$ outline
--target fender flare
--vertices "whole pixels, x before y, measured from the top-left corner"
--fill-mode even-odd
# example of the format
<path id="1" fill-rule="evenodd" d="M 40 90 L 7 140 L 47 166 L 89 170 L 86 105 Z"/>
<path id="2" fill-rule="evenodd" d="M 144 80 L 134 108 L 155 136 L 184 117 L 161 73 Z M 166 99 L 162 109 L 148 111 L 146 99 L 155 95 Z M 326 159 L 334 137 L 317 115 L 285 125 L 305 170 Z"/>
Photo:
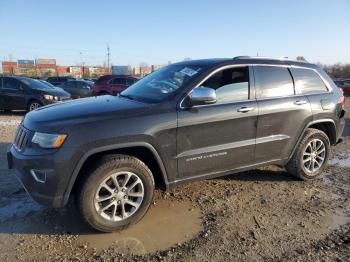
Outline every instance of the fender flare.
<path id="1" fill-rule="evenodd" d="M 288 162 L 289 162 L 298 146 L 306 131 L 306 129 L 315 124 L 322 123 L 332 123 L 335 133 L 336 131 L 336 125 L 334 120 L 330 118 L 326 118 L 324 119 L 320 119 L 314 120 L 310 122 L 306 125 L 301 133 L 301 134 L 298 139 L 297 142 L 294 147 L 287 161 Z"/>
<path id="2" fill-rule="evenodd" d="M 169 189 L 169 184 L 167 175 L 165 167 L 161 158 L 157 151 L 151 144 L 144 142 L 131 142 L 129 143 L 125 143 L 108 145 L 94 148 L 86 152 L 80 159 L 78 163 L 75 167 L 70 178 L 62 199 L 62 206 L 65 206 L 67 203 L 75 182 L 80 171 L 83 165 L 89 157 L 95 154 L 104 152 L 112 150 L 122 149 L 136 147 L 144 147 L 150 150 L 155 158 L 160 168 L 162 177 L 165 183 L 166 189 Z"/>

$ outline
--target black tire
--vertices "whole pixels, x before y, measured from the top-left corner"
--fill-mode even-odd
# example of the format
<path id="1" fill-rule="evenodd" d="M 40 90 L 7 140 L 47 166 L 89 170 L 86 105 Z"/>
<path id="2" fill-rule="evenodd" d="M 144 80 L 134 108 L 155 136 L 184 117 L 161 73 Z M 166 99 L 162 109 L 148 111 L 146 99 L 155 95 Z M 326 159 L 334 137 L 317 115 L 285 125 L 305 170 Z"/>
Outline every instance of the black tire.
<path id="1" fill-rule="evenodd" d="M 98 95 L 98 96 L 109 95 L 111 95 L 107 92 L 103 91 L 104 92 L 100 92 Z"/>
<path id="2" fill-rule="evenodd" d="M 27 110 L 28 112 L 32 111 L 42 106 L 42 103 L 40 101 L 36 100 L 32 100 L 28 103 Z"/>
<path id="3" fill-rule="evenodd" d="M 330 146 L 330 142 L 328 137 L 323 131 L 316 129 L 310 128 L 305 131 L 304 136 L 297 147 L 292 157 L 286 166 L 286 170 L 291 174 L 300 179 L 305 180 L 311 180 L 316 178 L 320 176 L 326 167 L 331 154 Z M 325 151 L 324 160 L 321 166 L 313 172 L 308 171 L 304 164 L 304 157 L 305 159 L 304 153 L 309 143 L 315 139 L 318 139 L 322 141 L 324 145 Z"/>
<path id="4" fill-rule="evenodd" d="M 84 219 L 89 226 L 99 231 L 106 232 L 111 232 L 124 229 L 133 224 L 137 223 L 146 213 L 152 202 L 155 184 L 151 171 L 144 163 L 135 157 L 124 155 L 110 155 L 102 158 L 92 170 L 86 174 L 80 184 L 77 194 L 77 204 Z M 95 207 L 95 197 L 101 183 L 112 174 L 119 172 L 131 172 L 137 175 L 142 182 L 144 195 L 141 203 L 135 213 L 121 221 L 110 221 L 99 214 Z"/>

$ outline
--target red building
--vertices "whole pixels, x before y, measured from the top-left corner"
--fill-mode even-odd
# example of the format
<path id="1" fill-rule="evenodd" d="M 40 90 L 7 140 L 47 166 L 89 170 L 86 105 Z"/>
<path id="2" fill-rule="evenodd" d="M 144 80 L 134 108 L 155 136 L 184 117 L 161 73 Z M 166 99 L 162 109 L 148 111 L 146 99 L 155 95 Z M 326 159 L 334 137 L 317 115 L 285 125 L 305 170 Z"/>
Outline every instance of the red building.
<path id="1" fill-rule="evenodd" d="M 14 74 L 17 68 L 17 62 L 3 61 L 2 63 L 2 67 L 3 73 L 5 73 Z"/>

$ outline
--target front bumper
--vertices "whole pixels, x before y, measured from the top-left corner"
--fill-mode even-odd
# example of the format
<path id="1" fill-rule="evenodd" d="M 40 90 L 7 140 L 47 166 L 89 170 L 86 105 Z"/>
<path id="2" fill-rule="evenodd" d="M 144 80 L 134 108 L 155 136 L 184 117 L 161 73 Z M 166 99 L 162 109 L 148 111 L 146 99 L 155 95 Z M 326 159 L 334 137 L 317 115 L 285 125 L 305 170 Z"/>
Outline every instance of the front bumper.
<path id="1" fill-rule="evenodd" d="M 7 153 L 8 169 L 16 169 L 16 176 L 30 196 L 37 202 L 43 205 L 56 208 L 64 206 L 64 194 L 68 183 L 67 174 L 71 174 L 70 170 L 67 169 L 67 163 L 56 160 L 56 156 L 50 155 L 28 156 L 22 154 L 15 149 L 12 145 Z M 40 176 L 34 175 L 36 174 L 40 174 Z"/>

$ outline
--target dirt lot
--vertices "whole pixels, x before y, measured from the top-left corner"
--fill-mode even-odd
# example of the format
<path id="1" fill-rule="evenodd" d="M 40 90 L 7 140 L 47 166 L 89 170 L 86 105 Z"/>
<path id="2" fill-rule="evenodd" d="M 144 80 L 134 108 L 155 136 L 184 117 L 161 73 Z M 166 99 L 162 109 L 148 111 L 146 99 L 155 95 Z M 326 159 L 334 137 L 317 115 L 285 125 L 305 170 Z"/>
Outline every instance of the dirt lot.
<path id="1" fill-rule="evenodd" d="M 151 209 L 143 220 L 137 225 L 122 232 L 110 234 L 100 234 L 92 231 L 82 224 L 73 204 L 62 210 L 52 210 L 43 208 L 32 201 L 15 178 L 12 171 L 7 170 L 6 149 L 12 140 L 13 132 L 23 116 L 22 114 L 0 114 L 0 261 L 30 260 L 45 261 L 119 261 L 128 260 L 141 261 L 145 260 L 156 261 L 234 261 L 238 260 L 271 261 L 350 261 L 350 114 L 348 113 L 345 134 L 345 141 L 334 149 L 332 161 L 323 178 L 310 182 L 302 182 L 288 175 L 284 170 L 274 167 L 270 167 L 212 180 L 193 183 L 167 193 L 157 192 Z M 349 103 L 346 110 L 350 111 Z"/>

